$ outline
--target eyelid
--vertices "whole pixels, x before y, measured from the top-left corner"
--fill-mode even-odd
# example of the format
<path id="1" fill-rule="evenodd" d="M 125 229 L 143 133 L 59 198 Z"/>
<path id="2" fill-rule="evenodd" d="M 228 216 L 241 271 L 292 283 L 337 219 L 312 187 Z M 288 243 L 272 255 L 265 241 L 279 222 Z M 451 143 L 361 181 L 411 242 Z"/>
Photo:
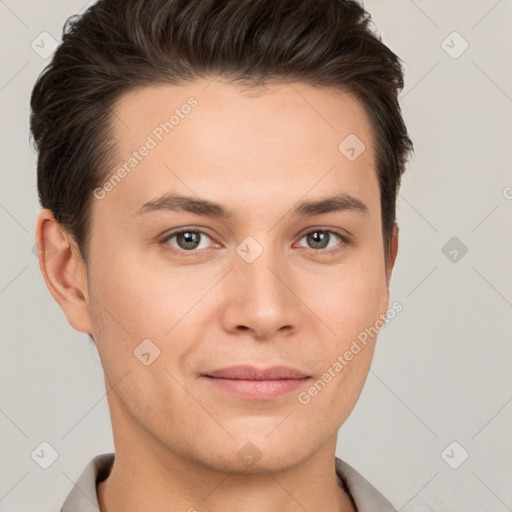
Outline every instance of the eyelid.
<path id="1" fill-rule="evenodd" d="M 317 231 L 321 231 L 333 233 L 344 239 L 348 241 L 352 241 L 353 237 L 351 233 L 344 229 L 336 227 L 325 226 L 319 225 L 320 226 L 315 226 L 311 228 L 307 228 L 299 233 L 298 238 L 301 238 L 307 234 Z"/>

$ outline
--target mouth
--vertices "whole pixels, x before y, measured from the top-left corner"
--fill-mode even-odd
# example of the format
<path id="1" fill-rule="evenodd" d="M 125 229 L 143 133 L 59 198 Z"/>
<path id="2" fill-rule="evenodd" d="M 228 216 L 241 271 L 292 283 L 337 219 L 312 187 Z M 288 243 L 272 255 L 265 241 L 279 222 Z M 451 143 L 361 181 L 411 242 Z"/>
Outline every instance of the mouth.
<path id="1" fill-rule="evenodd" d="M 288 394 L 298 389 L 311 380 L 311 376 L 305 374 L 299 370 L 294 368 L 282 366 L 276 366 L 264 369 L 260 369 L 247 365 L 242 366 L 237 366 L 211 371 L 201 376 L 206 382 L 213 386 L 218 390 L 223 391 L 247 400 L 273 400 Z"/>

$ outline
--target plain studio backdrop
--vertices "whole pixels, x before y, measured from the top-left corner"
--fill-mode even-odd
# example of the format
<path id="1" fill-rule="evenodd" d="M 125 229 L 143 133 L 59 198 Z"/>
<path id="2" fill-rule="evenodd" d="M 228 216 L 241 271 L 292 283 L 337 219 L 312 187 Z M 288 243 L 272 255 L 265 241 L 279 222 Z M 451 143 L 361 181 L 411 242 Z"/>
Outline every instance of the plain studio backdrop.
<path id="1" fill-rule="evenodd" d="M 339 432 L 337 455 L 349 462 L 402 511 L 471 512 L 504 512 L 512 510 L 512 371 L 512 271 L 512 0 L 365 0 L 365 4 L 385 42 L 405 62 L 405 88 L 401 96 L 403 114 L 416 150 L 405 173 L 398 201 L 399 251 L 392 279 L 390 303 L 400 302 L 404 309 L 381 330 L 371 371 L 357 406 Z M 101 366 L 95 349 L 85 335 L 72 329 L 44 283 L 34 251 L 35 220 L 39 210 L 36 188 L 36 155 L 29 143 L 29 100 L 32 87 L 60 38 L 65 19 L 86 7 L 81 0 L 4 0 L 0 1 L 2 62 L 0 93 L 2 124 L 0 219 L 2 234 L 0 293 L 1 308 L 0 407 L 1 447 L 0 512 L 57 511 L 79 474 L 93 455 L 114 450 Z M 31 454 L 48 442 L 59 455 L 45 470 Z"/>

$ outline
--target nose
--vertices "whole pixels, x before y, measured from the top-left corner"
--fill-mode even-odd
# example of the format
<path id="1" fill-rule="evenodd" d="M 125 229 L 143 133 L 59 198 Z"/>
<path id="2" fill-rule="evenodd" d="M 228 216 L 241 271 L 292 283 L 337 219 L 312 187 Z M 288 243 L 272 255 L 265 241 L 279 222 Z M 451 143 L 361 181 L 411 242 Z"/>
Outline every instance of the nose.
<path id="1" fill-rule="evenodd" d="M 235 253 L 234 258 L 234 267 L 223 282 L 223 293 L 224 301 L 221 314 L 222 327 L 231 334 L 238 334 L 249 335 L 258 340 L 266 340 L 280 336 L 288 336 L 300 329 L 300 324 L 307 315 L 307 308 L 301 300 L 301 292 L 293 272 L 279 256 L 265 250 L 256 260 L 251 263 L 246 262 Z"/>

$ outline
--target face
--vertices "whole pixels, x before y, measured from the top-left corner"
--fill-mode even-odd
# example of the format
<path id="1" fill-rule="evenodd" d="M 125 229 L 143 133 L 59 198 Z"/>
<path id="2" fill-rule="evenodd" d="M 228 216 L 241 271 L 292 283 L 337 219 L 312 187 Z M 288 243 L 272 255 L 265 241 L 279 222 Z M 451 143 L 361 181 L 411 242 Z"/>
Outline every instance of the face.
<path id="1" fill-rule="evenodd" d="M 289 467 L 305 460 L 335 438 L 336 432 L 354 407 L 367 376 L 376 339 L 360 335 L 386 315 L 389 297 L 381 231 L 380 197 L 370 127 L 360 104 L 348 94 L 301 84 L 274 84 L 260 89 L 244 89 L 218 79 L 179 86 L 157 85 L 130 92 L 115 105 L 114 133 L 119 149 L 119 164 L 108 176 L 117 175 L 94 193 L 87 305 L 93 335 L 107 379 L 113 427 L 118 439 L 138 439 L 156 454 L 168 453 L 221 470 L 260 471 Z M 258 383 L 212 376 L 217 370 L 246 364 L 261 369 L 282 365 L 299 371 L 308 378 L 267 378 Z M 257 465 L 248 470 L 246 455 L 252 455 Z"/>

